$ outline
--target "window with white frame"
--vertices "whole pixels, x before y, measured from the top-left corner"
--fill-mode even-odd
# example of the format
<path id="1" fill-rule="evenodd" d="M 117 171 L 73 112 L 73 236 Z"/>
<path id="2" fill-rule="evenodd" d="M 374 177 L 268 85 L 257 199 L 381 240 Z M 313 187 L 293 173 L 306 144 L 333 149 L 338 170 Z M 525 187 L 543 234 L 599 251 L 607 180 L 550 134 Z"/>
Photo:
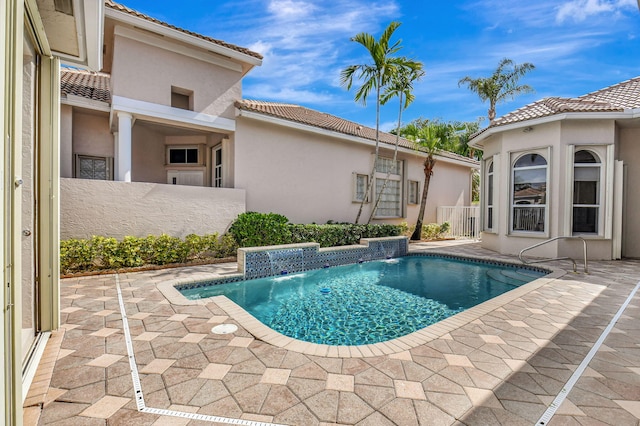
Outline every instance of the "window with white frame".
<path id="1" fill-rule="evenodd" d="M 113 180 L 113 158 L 108 157 L 104 157 L 81 155 L 75 155 L 75 177 L 82 179 L 105 180 Z"/>
<path id="2" fill-rule="evenodd" d="M 361 202 L 365 198 L 368 185 L 368 175 L 365 174 L 353 173 L 353 202 Z M 369 202 L 368 197 L 367 196 L 365 202 Z"/>
<path id="3" fill-rule="evenodd" d="M 573 234 L 597 234 L 599 231 L 601 196 L 601 172 L 602 168 L 600 159 L 597 155 L 590 151 L 582 149 L 575 152 L 574 157 L 573 207 L 572 210 L 572 230 Z"/>
<path id="4" fill-rule="evenodd" d="M 167 152 L 167 156 L 168 164 L 172 164 L 176 165 L 181 164 L 185 165 L 200 164 L 199 159 L 199 149 L 196 147 L 168 147 Z"/>
<path id="5" fill-rule="evenodd" d="M 487 196 L 486 199 L 485 230 L 492 231 L 494 227 L 494 163 L 491 159 L 488 163 L 486 178 L 486 192 Z"/>
<path id="6" fill-rule="evenodd" d="M 213 178 L 213 186 L 218 188 L 222 187 L 222 147 L 220 146 L 213 149 L 213 171 L 214 169 Z"/>
<path id="7" fill-rule="evenodd" d="M 511 231 L 545 232 L 546 228 L 547 190 L 547 161 L 540 153 L 527 153 L 518 157 L 513 164 L 512 175 L 511 208 L 512 214 Z"/>
<path id="8" fill-rule="evenodd" d="M 420 202 L 420 195 L 419 190 L 420 186 L 420 182 L 416 181 L 409 180 L 407 184 L 408 186 L 407 203 L 410 204 L 419 204 Z"/>
<path id="9" fill-rule="evenodd" d="M 375 216 L 380 218 L 395 217 L 402 217 L 402 199 L 403 162 L 400 160 L 394 160 L 390 158 L 380 157 L 376 164 L 375 183 L 374 187 L 376 199 L 380 193 L 380 200 Z"/>

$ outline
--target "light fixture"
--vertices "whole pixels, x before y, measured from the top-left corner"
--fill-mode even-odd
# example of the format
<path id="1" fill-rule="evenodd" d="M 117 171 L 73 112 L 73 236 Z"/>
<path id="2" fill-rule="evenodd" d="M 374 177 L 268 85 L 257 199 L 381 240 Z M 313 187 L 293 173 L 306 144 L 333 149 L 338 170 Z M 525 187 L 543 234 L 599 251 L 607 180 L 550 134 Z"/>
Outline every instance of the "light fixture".
<path id="1" fill-rule="evenodd" d="M 529 126 L 527 128 L 526 126 L 523 130 L 524 133 L 529 133 L 533 131 L 534 130 L 533 127 Z"/>

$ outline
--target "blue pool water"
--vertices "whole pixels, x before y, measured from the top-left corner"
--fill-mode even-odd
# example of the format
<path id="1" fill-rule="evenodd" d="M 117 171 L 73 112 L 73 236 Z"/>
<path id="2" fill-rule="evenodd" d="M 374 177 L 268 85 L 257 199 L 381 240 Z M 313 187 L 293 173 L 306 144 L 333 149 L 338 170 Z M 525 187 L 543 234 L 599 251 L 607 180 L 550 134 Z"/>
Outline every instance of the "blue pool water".
<path id="1" fill-rule="evenodd" d="M 411 333 L 499 295 L 546 274 L 539 270 L 456 259 L 430 256 L 407 256 L 402 258 L 341 266 L 295 274 L 180 290 L 189 300 L 225 295 L 269 327 L 287 336 L 309 342 L 333 345 L 352 345 L 369 344 L 389 340 Z"/>

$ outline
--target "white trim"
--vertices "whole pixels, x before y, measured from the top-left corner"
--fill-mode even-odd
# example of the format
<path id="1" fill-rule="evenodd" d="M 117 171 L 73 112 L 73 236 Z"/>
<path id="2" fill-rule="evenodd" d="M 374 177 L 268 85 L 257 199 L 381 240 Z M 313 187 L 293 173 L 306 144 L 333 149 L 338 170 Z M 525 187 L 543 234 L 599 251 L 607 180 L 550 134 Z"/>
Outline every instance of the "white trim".
<path id="1" fill-rule="evenodd" d="M 576 146 L 573 144 L 568 144 L 566 148 L 565 171 L 566 169 L 565 184 L 565 202 L 563 219 L 564 223 L 563 232 L 561 235 L 569 236 L 573 235 L 573 203 L 574 181 L 574 163 Z"/>
<path id="2" fill-rule="evenodd" d="M 613 221 L 612 244 L 612 259 L 616 260 L 621 259 L 622 245 L 622 222 L 623 218 L 624 176 L 624 172 L 623 161 L 618 160 L 614 160 L 614 185 L 613 190 L 614 194 L 613 198 L 614 202 L 613 211 Z"/>
<path id="3" fill-rule="evenodd" d="M 365 138 L 346 134 L 313 126 L 271 116 L 256 112 L 243 110 L 237 107 L 238 116 L 256 120 L 280 126 L 308 132 L 324 136 L 336 138 L 370 146 L 375 146 L 375 141 Z M 480 168 L 478 161 L 472 159 L 466 160 L 457 159 L 442 155 L 436 154 L 435 157 L 437 161 L 478 169 Z M 417 150 L 399 146 L 398 151 L 403 153 L 407 153 L 424 157 L 428 156 L 424 153 Z M 393 146 L 385 142 L 381 142 L 381 148 L 393 149 Z"/>
<path id="4" fill-rule="evenodd" d="M 117 21 L 121 22 L 147 30 L 160 35 L 169 37 L 196 47 L 211 51 L 216 54 L 222 55 L 237 60 L 241 61 L 251 66 L 261 66 L 262 60 L 253 56 L 220 45 L 163 25 L 150 21 L 146 19 L 137 17 L 125 12 L 109 8 L 105 9 L 105 16 Z"/>
<path id="5" fill-rule="evenodd" d="M 182 45 L 141 31 L 117 25 L 114 30 L 114 35 L 123 37 L 175 53 L 189 57 L 241 73 L 243 67 L 239 64 L 226 59 L 211 55 L 210 53 L 197 50 Z"/>
<path id="6" fill-rule="evenodd" d="M 69 94 L 61 98 L 61 104 L 69 105 L 75 107 L 85 108 L 97 111 L 107 112 L 111 112 L 111 106 L 106 102 L 98 101 L 87 98 L 80 96 Z"/>
<path id="7" fill-rule="evenodd" d="M 603 225 L 604 227 L 604 232 L 599 232 L 600 235 L 604 234 L 605 239 L 612 239 L 613 235 L 614 195 L 614 174 L 615 160 L 614 158 L 615 148 L 613 144 L 606 146 L 606 157 L 603 162 L 601 158 L 601 166 L 606 167 L 604 179 L 605 179 L 605 185 L 601 185 L 601 191 L 605 190 L 604 199 L 604 209 L 601 205 L 604 215 Z M 603 174 L 601 169 L 601 176 Z M 600 196 L 602 198 L 601 193 Z"/>
<path id="8" fill-rule="evenodd" d="M 634 119 L 640 117 L 640 108 L 635 109 L 629 109 L 622 112 L 579 112 L 559 114 L 517 122 L 499 126 L 488 128 L 471 140 L 468 145 L 472 147 L 481 149 L 481 142 L 490 136 L 506 131 L 519 129 L 532 126 L 565 120 L 607 120 Z"/>
<path id="9" fill-rule="evenodd" d="M 113 96 L 112 101 L 112 108 L 113 112 L 126 112 L 134 115 L 138 118 L 143 118 L 150 121 L 167 124 L 181 123 L 188 127 L 196 128 L 207 131 L 235 131 L 236 124 L 234 120 L 217 116 L 185 110 L 164 105 L 157 104 L 133 99 L 119 96 Z"/>

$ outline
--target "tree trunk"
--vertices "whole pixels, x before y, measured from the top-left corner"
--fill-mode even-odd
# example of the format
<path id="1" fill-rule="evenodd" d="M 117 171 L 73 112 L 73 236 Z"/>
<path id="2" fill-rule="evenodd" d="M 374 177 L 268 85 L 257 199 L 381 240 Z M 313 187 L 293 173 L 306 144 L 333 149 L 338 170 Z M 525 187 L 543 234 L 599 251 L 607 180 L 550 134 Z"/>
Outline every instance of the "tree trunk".
<path id="1" fill-rule="evenodd" d="M 355 224 L 358 224 L 365 203 L 371 190 L 376 170 L 379 152 L 379 132 L 380 110 L 380 85 L 383 80 L 379 76 L 377 86 L 376 113 L 376 134 L 375 153 L 374 162 L 369 178 L 366 191 L 362 200 L 360 204 L 359 210 L 355 220 Z"/>
<path id="2" fill-rule="evenodd" d="M 430 155 L 425 159 L 424 166 L 424 170 L 425 176 L 424 185 L 421 202 L 420 208 L 417 220 L 415 229 L 413 233 L 410 238 L 413 241 L 417 241 L 421 240 L 421 236 L 426 205 L 430 182 L 431 177 L 433 173 L 433 168 L 436 162 L 432 155 Z"/>
<path id="3" fill-rule="evenodd" d="M 396 133 L 396 138 L 394 150 L 393 163 L 393 169 L 394 173 L 395 171 L 399 142 L 399 132 L 401 123 L 402 113 L 402 99 L 403 97 L 401 93 L 399 96 L 400 102 L 400 108 L 398 117 L 398 121 Z M 377 195 L 375 203 L 367 224 L 369 224 L 373 218 L 377 210 L 382 196 L 389 180 L 391 172 L 389 171 L 386 176 L 381 190 Z"/>

